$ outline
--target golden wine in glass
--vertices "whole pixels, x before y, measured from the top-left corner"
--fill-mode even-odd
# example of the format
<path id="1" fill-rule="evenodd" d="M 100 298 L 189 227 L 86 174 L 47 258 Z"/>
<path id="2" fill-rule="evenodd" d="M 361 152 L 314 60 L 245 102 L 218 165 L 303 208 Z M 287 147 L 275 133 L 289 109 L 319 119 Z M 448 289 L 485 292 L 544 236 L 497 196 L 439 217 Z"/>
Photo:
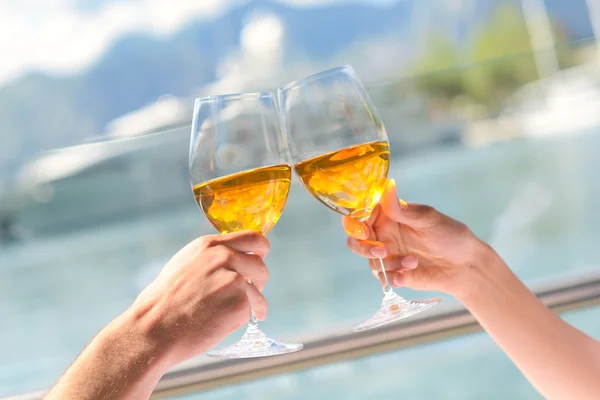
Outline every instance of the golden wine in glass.
<path id="1" fill-rule="evenodd" d="M 389 167 L 389 160 L 390 156 L 388 142 L 380 141 L 353 146 L 297 163 L 294 168 L 307 190 L 317 199 L 329 207 L 342 214 L 351 216 L 359 220 L 367 219 L 374 207 L 378 204 L 384 188 Z"/>
<path id="2" fill-rule="evenodd" d="M 252 230 L 266 235 L 280 218 L 286 203 L 290 187 L 291 177 L 291 169 L 289 165 L 282 164 L 255 169 L 212 180 L 195 186 L 193 190 L 197 203 L 204 212 L 211 224 L 221 233 L 227 233 L 245 230 Z"/>
<path id="3" fill-rule="evenodd" d="M 273 93 L 247 93 L 240 94 L 212 96 L 196 100 L 191 133 L 189 167 L 193 194 L 199 206 L 213 226 L 221 233 L 227 233 L 245 230 L 252 230 L 265 235 L 271 230 L 281 216 L 289 194 L 291 178 L 291 166 L 286 162 L 287 152 L 279 124 L 277 108 Z M 244 358 L 270 356 L 294 352 L 302 349 L 303 344 L 280 342 L 268 337 L 260 329 L 256 319 L 253 315 L 247 329 L 240 341 L 230 346 L 209 352 L 209 356 L 228 358 Z"/>
<path id="4" fill-rule="evenodd" d="M 326 206 L 344 215 L 363 221 L 368 219 L 381 197 L 389 169 L 390 151 L 386 131 L 370 98 L 351 66 L 342 66 L 288 84 L 278 90 L 282 127 L 287 138 L 294 168 L 308 192 Z M 370 318 L 353 328 L 358 331 L 374 328 L 424 311 L 439 303 L 439 299 L 411 301 L 404 299 L 395 293 L 388 281 L 384 266 L 384 260 L 378 259 L 385 280 L 384 297 L 379 310 Z"/>

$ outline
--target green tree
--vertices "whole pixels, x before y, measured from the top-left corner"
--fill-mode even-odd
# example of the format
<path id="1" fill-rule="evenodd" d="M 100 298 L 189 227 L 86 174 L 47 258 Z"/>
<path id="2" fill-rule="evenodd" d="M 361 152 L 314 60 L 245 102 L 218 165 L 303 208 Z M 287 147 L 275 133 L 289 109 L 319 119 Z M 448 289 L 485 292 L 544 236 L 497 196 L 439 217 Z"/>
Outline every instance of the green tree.
<path id="1" fill-rule="evenodd" d="M 535 80 L 538 76 L 530 42 L 529 33 L 524 18 L 516 5 L 505 4 L 498 7 L 489 22 L 475 38 L 467 57 L 477 66 L 472 69 L 465 71 L 463 78 L 465 91 L 468 96 L 477 101 L 492 107 L 497 105 L 506 94 L 512 92 L 524 83 Z"/>
<path id="2" fill-rule="evenodd" d="M 440 34 L 430 35 L 424 56 L 415 66 L 415 72 L 419 79 L 419 85 L 421 88 L 435 96 L 447 98 L 451 98 L 463 93 L 464 91 L 461 72 L 456 69 L 458 63 L 460 59 L 453 43 L 446 37 Z"/>
<path id="3" fill-rule="evenodd" d="M 502 3 L 495 9 L 490 18 L 467 44 L 465 52 L 460 53 L 449 40 L 440 35 L 435 35 L 433 40 L 429 42 L 424 57 L 414 65 L 419 87 L 437 97 L 453 98 L 458 95 L 466 95 L 474 101 L 485 105 L 493 110 L 501 108 L 509 96 L 518 88 L 528 82 L 538 79 L 538 75 L 527 26 L 519 6 L 513 3 Z M 552 29 L 558 51 L 559 62 L 562 67 L 571 65 L 572 53 L 564 32 L 557 24 L 553 24 Z M 458 70 L 460 60 L 473 66 Z"/>

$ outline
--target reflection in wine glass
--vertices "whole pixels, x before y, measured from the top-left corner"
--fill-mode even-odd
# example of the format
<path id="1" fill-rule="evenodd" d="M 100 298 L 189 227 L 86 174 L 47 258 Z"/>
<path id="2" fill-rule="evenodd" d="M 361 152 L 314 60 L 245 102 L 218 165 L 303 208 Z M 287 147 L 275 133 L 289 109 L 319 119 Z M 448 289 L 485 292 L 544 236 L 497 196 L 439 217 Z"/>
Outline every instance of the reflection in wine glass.
<path id="1" fill-rule="evenodd" d="M 386 131 L 369 97 L 351 66 L 344 66 L 325 71 L 279 88 L 278 93 L 281 109 L 282 127 L 286 135 L 294 167 L 306 189 L 318 200 L 333 210 L 361 221 L 367 220 L 380 199 L 383 192 L 389 167 L 390 153 Z M 384 298 L 379 311 L 366 321 L 356 326 L 354 330 L 365 330 L 386 324 L 421 312 L 439 303 L 439 299 L 408 301 L 397 295 L 388 282 L 384 267 L 384 260 L 379 260 L 385 281 Z"/>
<path id="2" fill-rule="evenodd" d="M 189 164 L 192 187 L 196 201 L 212 225 L 221 233 L 250 230 L 266 235 L 279 219 L 287 201 L 291 178 L 291 168 L 285 160 L 286 152 L 279 124 L 276 103 L 272 93 L 248 93 L 229 95 L 213 96 L 196 100 L 191 135 Z M 241 340 L 231 346 L 208 353 L 212 356 L 230 358 L 242 358 L 268 356 L 294 352 L 302 349 L 302 344 L 278 342 L 266 336 L 259 328 L 256 319 L 253 315 L 247 329 Z"/>

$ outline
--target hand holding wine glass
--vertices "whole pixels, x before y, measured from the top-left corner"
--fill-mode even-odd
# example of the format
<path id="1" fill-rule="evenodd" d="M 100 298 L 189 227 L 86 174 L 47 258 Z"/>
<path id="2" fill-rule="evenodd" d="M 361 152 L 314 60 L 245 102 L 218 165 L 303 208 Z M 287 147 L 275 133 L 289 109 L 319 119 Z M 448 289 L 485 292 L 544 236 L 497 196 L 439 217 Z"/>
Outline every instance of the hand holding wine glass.
<path id="1" fill-rule="evenodd" d="M 480 254 L 489 248 L 475 236 L 466 225 L 443 214 L 429 206 L 406 202 L 397 198 L 395 180 L 388 179 L 380 202 L 367 221 L 361 222 L 346 216 L 341 219 L 348 237 L 348 247 L 355 253 L 369 259 L 369 264 L 374 274 L 384 286 L 385 282 L 379 264 L 371 259 L 374 255 L 382 255 L 384 259 L 385 271 L 390 284 L 394 287 L 404 286 L 418 290 L 434 290 L 456 295 L 463 289 L 467 289 L 469 279 L 463 275 L 470 273 L 469 267 L 478 262 Z"/>
<path id="2" fill-rule="evenodd" d="M 222 235 L 215 234 L 199 237 L 180 250 L 165 266 L 155 280 L 141 293 L 132 307 L 143 319 L 148 329 L 169 354 L 170 366 L 175 365 L 191 357 L 211 349 L 231 333 L 244 326 L 253 311 L 259 320 L 265 320 L 268 304 L 261 292 L 268 278 L 268 271 L 264 263 L 264 259 L 269 251 L 270 245 L 268 240 L 258 233 L 246 230 Z M 248 280 L 255 281 L 255 285 L 248 284 Z M 250 250 L 255 254 L 247 254 Z"/>
<path id="3" fill-rule="evenodd" d="M 291 168 L 285 159 L 286 152 L 279 124 L 277 109 L 274 97 L 270 92 L 212 96 L 196 100 L 191 135 L 189 167 L 193 193 L 199 206 L 213 226 L 222 234 L 250 230 L 266 236 L 279 219 L 287 201 L 291 179 Z M 218 357 L 237 358 L 268 356 L 298 351 L 302 348 L 302 344 L 278 342 L 268 337 L 259 329 L 257 318 L 253 314 L 246 332 L 240 341 L 227 348 L 213 351 L 207 354 Z"/>
<path id="4" fill-rule="evenodd" d="M 366 91 L 351 66 L 343 66 L 317 74 L 289 84 L 278 90 L 283 128 L 287 138 L 294 168 L 308 192 L 329 208 L 359 222 L 367 221 L 380 200 L 385 186 L 390 160 L 389 144 L 384 126 Z M 355 330 L 369 329 L 405 318 L 427 309 L 438 303 L 439 299 L 412 301 L 405 300 L 394 292 L 387 278 L 383 260 L 375 254 L 372 263 L 378 264 L 385 284 L 383 301 L 378 312 L 366 321 L 356 326 Z"/>

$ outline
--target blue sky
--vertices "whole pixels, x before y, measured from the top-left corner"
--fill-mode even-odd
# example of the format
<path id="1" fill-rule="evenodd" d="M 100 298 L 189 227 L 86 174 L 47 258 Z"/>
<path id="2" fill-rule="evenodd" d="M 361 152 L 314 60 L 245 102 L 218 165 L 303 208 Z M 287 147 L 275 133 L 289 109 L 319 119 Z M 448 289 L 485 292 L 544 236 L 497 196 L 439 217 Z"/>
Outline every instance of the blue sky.
<path id="1" fill-rule="evenodd" d="M 158 36 L 171 34 L 192 19 L 213 18 L 235 6 L 249 0 L 112 0 L 108 1 L 88 0 L 5 0 L 0 2 L 0 13 L 2 20 L 0 27 L 0 38 L 9 38 L 9 40 L 0 40 L 0 52 L 3 56 L 3 60 L 0 64 L 0 85 L 30 70 L 37 70 L 60 74 L 69 74 L 93 64 L 116 38 L 128 33 L 138 31 Z M 383 5 L 407 0 L 276 0 L 280 2 L 299 7 L 313 7 L 330 3 L 359 2 Z"/>
<path id="2" fill-rule="evenodd" d="M 3 57 L 0 67 L 0 86 L 30 71 L 41 71 L 49 73 L 70 75 L 93 64 L 110 46 L 116 39 L 132 32 L 140 32 L 158 37 L 170 35 L 192 20 L 212 19 L 249 0 L 39 0 L 0 0 L 0 53 Z M 427 18 L 418 23 L 422 29 L 427 29 L 430 23 L 467 22 L 471 15 L 464 10 L 472 9 L 479 0 L 270 0 L 296 7 L 316 7 L 333 3 L 364 3 L 383 7 L 400 2 L 418 2 L 421 12 L 436 18 L 432 21 Z M 559 2 L 564 0 L 547 0 L 547 3 Z M 584 1 L 573 1 L 573 6 Z M 474 24 L 466 23 L 467 28 Z M 443 21 L 438 20 L 441 14 Z"/>

